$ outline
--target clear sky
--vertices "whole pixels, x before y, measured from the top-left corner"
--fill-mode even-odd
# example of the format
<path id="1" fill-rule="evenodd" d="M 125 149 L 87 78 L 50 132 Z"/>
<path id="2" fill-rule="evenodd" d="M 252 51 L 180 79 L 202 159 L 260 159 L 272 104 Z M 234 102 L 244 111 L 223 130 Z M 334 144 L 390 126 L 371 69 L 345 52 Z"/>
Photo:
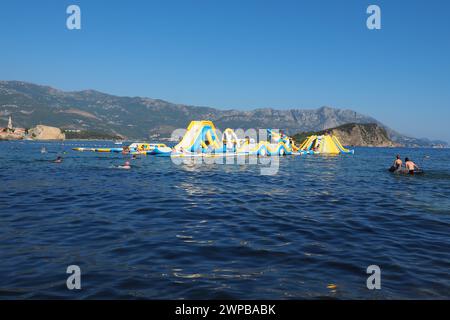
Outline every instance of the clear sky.
<path id="1" fill-rule="evenodd" d="M 65 90 L 94 89 L 117 95 L 145 96 L 174 102 L 223 108 L 249 109 L 262 107 L 287 108 L 316 108 L 324 105 L 355 110 L 374 117 L 398 131 L 418 137 L 440 138 L 450 142 L 450 0 L 414 1 L 314 0 L 157 0 L 113 0 L 48 0 L 44 1 L 2 0 L 0 4 L 0 80 L 20 80 L 49 85 Z M 82 30 L 69 31 L 66 27 L 66 9 L 71 3 L 81 7 Z M 368 30 L 366 26 L 366 9 L 371 3 L 381 6 L 382 30 Z"/>

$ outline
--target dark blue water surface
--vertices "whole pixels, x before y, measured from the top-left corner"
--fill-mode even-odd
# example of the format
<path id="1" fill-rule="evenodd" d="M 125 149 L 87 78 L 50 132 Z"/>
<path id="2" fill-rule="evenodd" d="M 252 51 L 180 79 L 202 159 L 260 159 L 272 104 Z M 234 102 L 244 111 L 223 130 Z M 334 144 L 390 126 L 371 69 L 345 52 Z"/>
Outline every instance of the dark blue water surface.
<path id="1" fill-rule="evenodd" d="M 70 150 L 76 146 L 103 146 L 108 142 L 68 142 L 62 143 L 18 142 L 1 142 L 0 150 L 0 298 L 97 298 L 204 299 L 227 298 L 251 299 L 338 298 L 376 299 L 407 298 L 450 298 L 450 150 L 357 148 L 354 156 L 325 157 L 321 156 L 281 157 L 278 174 L 270 176 L 260 175 L 261 165 L 231 164 L 176 165 L 168 158 L 147 156 L 132 161 L 132 170 L 121 170 L 114 167 L 130 157 L 119 154 L 80 153 Z M 423 176 L 399 176 L 386 172 L 396 153 L 411 157 L 427 171 Z M 82 273 L 81 290 L 69 291 L 66 286 L 66 267 L 73 264 L 79 265 Z M 381 267 L 381 290 L 368 290 L 366 268 L 374 264 Z M 59 153 L 65 158 L 62 164 L 50 163 Z M 39 153 L 43 145 L 48 149 L 47 155 Z M 337 288 L 326 288 L 334 283 Z"/>

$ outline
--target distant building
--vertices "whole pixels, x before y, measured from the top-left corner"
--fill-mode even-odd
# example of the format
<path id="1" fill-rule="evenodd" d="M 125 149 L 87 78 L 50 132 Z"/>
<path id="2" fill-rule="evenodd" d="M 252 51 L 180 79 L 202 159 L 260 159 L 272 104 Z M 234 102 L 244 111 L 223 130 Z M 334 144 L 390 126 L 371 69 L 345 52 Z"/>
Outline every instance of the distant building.
<path id="1" fill-rule="evenodd" d="M 10 114 L 8 122 L 7 130 L 12 132 L 13 131 L 14 131 L 12 123 L 12 118 Z"/>
<path id="2" fill-rule="evenodd" d="M 13 138 L 21 137 L 25 135 L 26 131 L 26 129 L 24 128 L 15 128 L 13 125 L 12 118 L 10 114 L 8 121 L 7 127 L 5 128 L 0 128 L 0 134 L 2 137 L 9 136 Z"/>

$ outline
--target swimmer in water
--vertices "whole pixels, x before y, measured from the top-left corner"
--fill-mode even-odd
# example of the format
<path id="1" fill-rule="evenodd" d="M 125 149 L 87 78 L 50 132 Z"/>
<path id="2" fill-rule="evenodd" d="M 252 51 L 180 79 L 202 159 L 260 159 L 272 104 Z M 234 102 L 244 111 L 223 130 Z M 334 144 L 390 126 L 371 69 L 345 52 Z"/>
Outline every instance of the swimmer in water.
<path id="1" fill-rule="evenodd" d="M 133 153 L 132 160 L 136 160 L 137 159 L 137 155 L 135 153 L 134 155 Z"/>
<path id="2" fill-rule="evenodd" d="M 129 161 L 127 161 L 123 164 L 125 165 L 119 166 L 118 167 L 118 168 L 125 169 L 131 169 L 131 166 Z"/>
<path id="3" fill-rule="evenodd" d="M 392 173 L 393 172 L 396 171 L 400 171 L 402 168 L 403 163 L 402 162 L 400 155 L 397 155 L 395 160 L 391 168 Z"/>
<path id="4" fill-rule="evenodd" d="M 62 163 L 63 160 L 61 156 L 59 156 L 52 162 L 57 163 Z"/>
<path id="5" fill-rule="evenodd" d="M 414 175 L 415 169 L 420 170 L 418 166 L 412 161 L 408 158 L 405 158 L 405 166 L 408 171 L 409 174 Z"/>

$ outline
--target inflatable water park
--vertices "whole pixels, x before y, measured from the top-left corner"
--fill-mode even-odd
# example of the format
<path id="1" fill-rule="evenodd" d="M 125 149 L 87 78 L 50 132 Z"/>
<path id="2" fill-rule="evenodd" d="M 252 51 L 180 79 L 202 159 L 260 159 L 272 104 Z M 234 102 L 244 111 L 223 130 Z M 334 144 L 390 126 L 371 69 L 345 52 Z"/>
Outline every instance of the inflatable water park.
<path id="1" fill-rule="evenodd" d="M 208 120 L 201 120 L 199 121 L 191 121 L 184 135 L 179 142 L 172 148 L 162 143 L 156 143 L 136 142 L 124 147 L 104 148 L 73 148 L 73 150 L 82 152 L 86 151 L 95 152 L 109 152 L 127 154 L 134 154 L 180 157 L 189 156 L 203 156 L 207 155 L 224 156 L 246 155 L 265 156 L 301 155 L 316 154 L 329 154 L 333 155 L 342 154 L 353 154 L 355 150 L 350 150 L 343 147 L 338 138 L 333 135 L 313 135 L 306 138 L 300 145 L 296 145 L 294 139 L 284 134 L 272 129 L 267 129 L 267 140 L 257 142 L 248 137 L 244 138 L 239 138 L 235 131 L 229 128 L 225 129 L 220 135 L 213 122 Z"/>

